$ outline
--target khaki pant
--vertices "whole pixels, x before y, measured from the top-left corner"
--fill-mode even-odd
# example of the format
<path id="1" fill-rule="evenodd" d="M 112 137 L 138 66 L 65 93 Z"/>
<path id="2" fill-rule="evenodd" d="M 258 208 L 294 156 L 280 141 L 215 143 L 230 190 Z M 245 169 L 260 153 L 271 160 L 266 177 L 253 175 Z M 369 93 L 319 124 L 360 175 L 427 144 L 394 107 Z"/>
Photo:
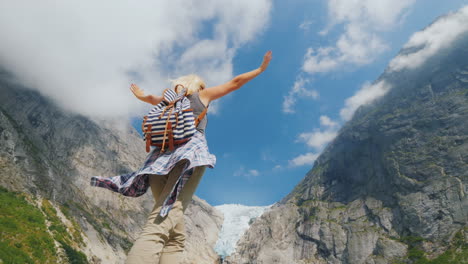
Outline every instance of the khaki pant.
<path id="1" fill-rule="evenodd" d="M 164 218 L 159 215 L 164 200 L 168 196 L 181 173 L 185 165 L 185 160 L 178 163 L 168 175 L 149 175 L 149 181 L 155 201 L 153 209 L 140 235 L 129 252 L 125 264 L 175 264 L 179 263 L 184 249 L 185 238 L 185 229 L 184 212 L 188 206 L 206 168 L 206 166 L 196 167 L 193 173 L 185 184 L 172 208 Z"/>

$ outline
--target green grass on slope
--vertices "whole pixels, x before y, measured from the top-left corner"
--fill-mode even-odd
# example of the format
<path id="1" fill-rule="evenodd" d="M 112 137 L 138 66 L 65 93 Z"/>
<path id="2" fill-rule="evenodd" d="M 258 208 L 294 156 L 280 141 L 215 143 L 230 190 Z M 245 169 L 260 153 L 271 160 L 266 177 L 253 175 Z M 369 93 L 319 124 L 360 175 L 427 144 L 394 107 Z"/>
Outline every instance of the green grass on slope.
<path id="1" fill-rule="evenodd" d="M 467 230 L 460 230 L 454 237 L 448 249 L 442 254 L 435 258 L 430 260 L 426 258 L 424 251 L 422 249 L 421 245 L 424 240 L 423 238 L 415 237 L 405 237 L 400 240 L 408 245 L 408 253 L 407 257 L 411 264 L 455 264 L 468 263 L 468 244 L 464 237 L 464 233 Z"/>
<path id="2" fill-rule="evenodd" d="M 55 208 L 51 204 L 48 200 L 44 199 L 42 201 L 42 210 L 47 215 L 47 219 L 50 223 L 49 230 L 53 233 L 54 239 L 58 241 L 65 252 L 70 263 L 75 264 L 84 264 L 88 263 L 87 259 L 85 254 L 80 251 L 75 250 L 71 245 L 78 243 L 83 243 L 81 236 L 77 237 L 75 232 L 69 232 L 58 216 Z"/>
<path id="3" fill-rule="evenodd" d="M 64 251 L 69 263 L 76 264 L 87 264 L 88 262 L 85 254 L 75 249 L 80 245 L 84 245 L 81 235 L 73 218 L 67 217 L 73 224 L 74 228 L 67 228 L 62 222 L 58 216 L 56 210 L 48 200 L 43 199 L 41 203 L 41 209 L 28 202 L 25 194 L 15 192 L 11 192 L 0 186 L 0 263 L 16 264 L 29 263 L 58 263 L 57 252 L 54 241 L 57 241 Z"/>
<path id="4" fill-rule="evenodd" d="M 47 231 L 47 227 L 45 222 L 45 218 L 41 211 L 33 205 L 27 202 L 26 197 L 22 194 L 8 191 L 4 188 L 0 186 L 0 259 L 5 263 L 57 263 L 57 253 L 54 244 L 54 239 Z"/>

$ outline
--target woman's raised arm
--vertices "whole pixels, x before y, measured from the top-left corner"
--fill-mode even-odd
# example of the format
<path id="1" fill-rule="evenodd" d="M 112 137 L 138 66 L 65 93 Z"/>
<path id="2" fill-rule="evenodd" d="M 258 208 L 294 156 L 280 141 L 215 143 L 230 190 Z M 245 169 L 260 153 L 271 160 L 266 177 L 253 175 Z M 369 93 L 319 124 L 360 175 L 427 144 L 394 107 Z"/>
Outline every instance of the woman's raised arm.
<path id="1" fill-rule="evenodd" d="M 199 92 L 200 100 L 207 105 L 212 101 L 217 99 L 233 91 L 239 89 L 243 85 L 257 76 L 261 73 L 267 68 L 272 57 L 272 52 L 268 51 L 264 56 L 261 66 L 258 68 L 249 72 L 244 73 L 237 76 L 230 81 L 221 85 L 216 86 L 205 89 Z"/>
<path id="2" fill-rule="evenodd" d="M 157 105 L 159 103 L 163 100 L 163 97 L 149 94 L 151 95 L 145 95 L 144 91 L 135 84 L 131 84 L 131 90 L 135 96 L 136 97 L 140 100 L 153 105 Z"/>

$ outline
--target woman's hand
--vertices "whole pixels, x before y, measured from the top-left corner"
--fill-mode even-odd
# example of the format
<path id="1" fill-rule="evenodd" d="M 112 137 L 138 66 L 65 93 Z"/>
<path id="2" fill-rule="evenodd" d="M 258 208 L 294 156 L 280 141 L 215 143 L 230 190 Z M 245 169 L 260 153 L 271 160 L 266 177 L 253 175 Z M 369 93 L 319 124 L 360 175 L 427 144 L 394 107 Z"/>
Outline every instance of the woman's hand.
<path id="1" fill-rule="evenodd" d="M 145 97 L 144 91 L 135 84 L 131 84 L 131 88 L 130 88 L 134 95 L 139 99 L 141 99 Z"/>
<path id="2" fill-rule="evenodd" d="M 259 67 L 262 72 L 265 71 L 269 64 L 272 58 L 272 52 L 270 51 L 268 51 L 264 56 L 261 66 Z"/>
<path id="3" fill-rule="evenodd" d="M 163 100 L 163 97 L 161 96 L 149 95 L 145 95 L 145 92 L 135 84 L 131 84 L 131 88 L 130 88 L 134 95 L 140 100 L 153 105 L 157 105 L 159 103 Z"/>

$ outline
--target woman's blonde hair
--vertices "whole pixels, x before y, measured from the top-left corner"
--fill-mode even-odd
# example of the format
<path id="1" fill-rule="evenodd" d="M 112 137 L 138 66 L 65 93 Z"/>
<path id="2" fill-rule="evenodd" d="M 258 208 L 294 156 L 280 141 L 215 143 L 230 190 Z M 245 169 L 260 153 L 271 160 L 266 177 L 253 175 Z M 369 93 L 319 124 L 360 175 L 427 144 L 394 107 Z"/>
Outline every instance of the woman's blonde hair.
<path id="1" fill-rule="evenodd" d="M 179 92 L 181 88 L 180 86 L 176 87 L 176 84 L 177 85 L 181 85 L 185 87 L 188 90 L 187 93 L 189 95 L 199 91 L 205 89 L 205 83 L 202 78 L 201 78 L 197 75 L 193 74 L 189 74 L 189 75 L 182 76 L 176 79 L 170 81 L 172 84 L 174 88 L 176 88 L 176 92 Z"/>

